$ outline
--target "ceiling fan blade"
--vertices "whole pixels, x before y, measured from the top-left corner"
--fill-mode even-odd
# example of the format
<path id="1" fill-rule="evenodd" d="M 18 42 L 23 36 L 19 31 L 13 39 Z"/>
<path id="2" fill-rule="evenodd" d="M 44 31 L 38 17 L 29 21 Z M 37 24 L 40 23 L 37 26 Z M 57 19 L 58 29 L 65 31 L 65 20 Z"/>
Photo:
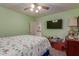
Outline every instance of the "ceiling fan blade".
<path id="1" fill-rule="evenodd" d="M 28 10 L 30 8 L 24 8 L 24 10 Z"/>
<path id="2" fill-rule="evenodd" d="M 50 7 L 44 6 L 42 6 L 42 8 L 48 10 L 49 8 Z"/>

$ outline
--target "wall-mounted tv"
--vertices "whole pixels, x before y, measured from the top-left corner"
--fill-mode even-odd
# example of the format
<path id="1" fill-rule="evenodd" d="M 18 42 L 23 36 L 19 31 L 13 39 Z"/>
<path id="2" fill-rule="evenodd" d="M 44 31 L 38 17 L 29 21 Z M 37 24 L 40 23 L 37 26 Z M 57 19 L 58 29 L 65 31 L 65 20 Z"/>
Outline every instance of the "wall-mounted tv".
<path id="1" fill-rule="evenodd" d="M 47 21 L 47 29 L 62 29 L 62 19 L 59 19 L 55 21 Z"/>

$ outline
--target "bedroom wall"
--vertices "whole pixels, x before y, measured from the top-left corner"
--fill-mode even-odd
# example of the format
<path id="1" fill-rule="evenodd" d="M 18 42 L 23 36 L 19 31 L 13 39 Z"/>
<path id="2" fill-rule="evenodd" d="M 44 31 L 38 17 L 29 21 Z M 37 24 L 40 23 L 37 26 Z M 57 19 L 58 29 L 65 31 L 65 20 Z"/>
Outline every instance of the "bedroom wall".
<path id="1" fill-rule="evenodd" d="M 12 10 L 1 7 L 0 8 L 0 37 L 9 36 L 14 35 L 18 35 L 29 34 L 29 24 L 33 19 L 33 17 L 26 16 L 22 14 L 12 11 Z"/>
<path id="2" fill-rule="evenodd" d="M 48 36 L 46 37 L 51 36 L 57 37 L 56 36 L 63 38 L 67 35 L 68 31 L 68 21 L 70 17 L 75 17 L 79 16 L 79 8 L 71 10 L 58 13 L 45 16 L 38 18 L 37 19 L 38 21 L 39 19 L 42 24 L 42 35 L 44 36 Z M 49 20 L 55 20 L 56 19 L 63 19 L 63 29 L 47 29 L 47 24 L 45 23 Z"/>

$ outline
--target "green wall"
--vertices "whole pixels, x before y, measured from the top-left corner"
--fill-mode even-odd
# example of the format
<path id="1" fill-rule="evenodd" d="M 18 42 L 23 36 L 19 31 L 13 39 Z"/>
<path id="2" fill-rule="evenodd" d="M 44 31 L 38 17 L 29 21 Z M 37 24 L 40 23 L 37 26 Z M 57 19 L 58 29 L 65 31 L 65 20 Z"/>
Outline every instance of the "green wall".
<path id="1" fill-rule="evenodd" d="M 6 36 L 17 35 L 29 34 L 29 23 L 34 19 L 32 17 L 26 16 L 22 14 L 12 11 L 12 10 L 1 7 L 0 8 L 0 37 Z"/>
<path id="2" fill-rule="evenodd" d="M 75 17 L 79 16 L 79 8 L 71 10 L 58 13 L 50 15 L 49 15 L 42 17 L 36 19 L 39 20 L 40 20 L 42 24 L 42 35 L 45 36 L 55 36 L 53 37 L 57 36 L 63 38 L 67 35 L 68 31 L 68 21 L 70 17 Z M 56 19 L 63 19 L 63 29 L 48 29 L 46 28 L 47 26 L 46 22 L 49 20 L 55 20 Z"/>
<path id="3" fill-rule="evenodd" d="M 45 36 L 58 36 L 63 38 L 67 35 L 68 29 L 68 23 L 69 17 L 75 17 L 79 16 L 79 8 L 71 10 L 58 13 L 45 16 L 43 16 L 39 18 L 37 16 L 37 18 L 24 15 L 11 10 L 6 8 L 0 7 L 0 37 L 9 36 L 18 35 L 29 34 L 29 23 L 32 21 L 39 20 L 42 24 L 42 35 Z M 46 26 L 47 24 L 45 23 L 49 20 L 61 19 L 62 17 L 63 21 L 63 29 L 49 29 L 45 28 L 48 26 Z"/>

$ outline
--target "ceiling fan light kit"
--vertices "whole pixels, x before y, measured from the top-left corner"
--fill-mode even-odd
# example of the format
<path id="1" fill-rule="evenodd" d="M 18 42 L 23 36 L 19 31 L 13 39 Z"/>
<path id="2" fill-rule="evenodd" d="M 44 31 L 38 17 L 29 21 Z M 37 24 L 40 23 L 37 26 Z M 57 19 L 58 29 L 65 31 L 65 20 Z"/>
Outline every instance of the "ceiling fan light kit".
<path id="1" fill-rule="evenodd" d="M 43 8 L 40 6 L 37 7 L 39 10 Z"/>
<path id="2" fill-rule="evenodd" d="M 33 11 L 33 8 L 30 8 L 30 11 Z"/>
<path id="3" fill-rule="evenodd" d="M 35 8 L 35 5 L 33 4 L 31 4 L 31 8 Z"/>
<path id="4" fill-rule="evenodd" d="M 50 8 L 46 6 L 40 6 L 40 5 L 36 3 L 32 3 L 34 4 L 31 4 L 29 8 L 28 8 L 23 9 L 26 10 L 31 9 L 29 10 L 33 12 L 33 10 L 36 14 L 37 13 L 42 9 L 48 10 Z"/>
<path id="5" fill-rule="evenodd" d="M 37 13 L 40 11 L 36 10 L 34 11 Z"/>
<path id="6" fill-rule="evenodd" d="M 34 9 L 36 13 L 38 13 L 40 9 L 41 11 L 42 7 L 40 6 L 34 5 L 36 4 L 31 4 L 30 12 L 31 10 L 33 13 Z"/>

